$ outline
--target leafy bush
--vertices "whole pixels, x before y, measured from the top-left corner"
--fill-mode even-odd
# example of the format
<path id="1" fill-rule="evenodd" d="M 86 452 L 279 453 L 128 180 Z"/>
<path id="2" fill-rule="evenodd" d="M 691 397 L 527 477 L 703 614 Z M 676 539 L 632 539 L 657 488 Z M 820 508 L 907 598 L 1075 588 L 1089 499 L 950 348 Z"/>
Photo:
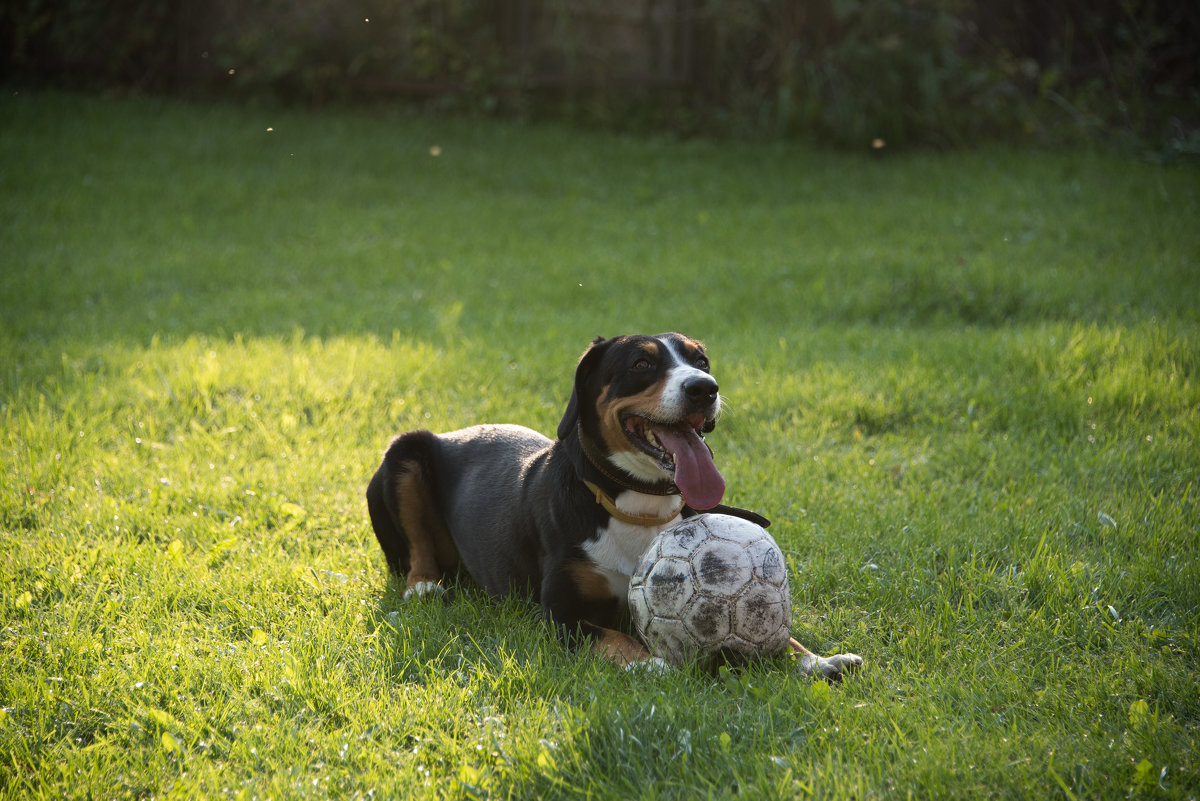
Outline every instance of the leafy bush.
<path id="1" fill-rule="evenodd" d="M 226 0 L 200 6 L 149 0 L 111 2 L 15 0 L 0 10 L 0 29 L 9 46 L 3 72 L 10 82 L 46 81 L 69 85 L 193 91 L 316 103 L 352 98 L 401 97 L 432 101 L 435 106 L 560 118 L 588 124 L 708 135 L 799 136 L 850 147 L 921 145 L 952 146 L 986 139 L 1063 141 L 1120 134 L 1161 144 L 1167 157 L 1185 153 L 1200 121 L 1200 9 L 1153 0 L 1119 0 L 989 3 L 972 0 L 724 0 L 635 0 L 617 5 L 599 0 L 365 0 L 351 9 L 331 0 L 264 0 L 251 6 Z"/>
<path id="2" fill-rule="evenodd" d="M 75 0 L 48 3 L 43 0 L 14 0 L 0 7 L 0 36 L 8 46 L 2 76 L 49 77 L 57 82 L 76 85 L 117 85 L 160 88 L 166 84 L 173 71 L 180 21 L 176 14 L 176 4 L 159 0 L 113 0 L 103 3 Z"/>
<path id="3" fill-rule="evenodd" d="M 951 145 L 983 139 L 1078 139 L 1116 130 L 1158 141 L 1184 142 L 1200 123 L 1200 12 L 1178 5 L 1130 0 L 1103 0 L 1097 3 L 1019 1 L 1000 5 L 964 0 L 821 0 L 805 3 L 709 0 L 702 11 L 710 29 L 712 62 L 701 77 L 708 81 L 705 93 L 739 123 L 784 134 L 808 133 L 826 141 L 862 147 L 868 143 Z"/>
<path id="4" fill-rule="evenodd" d="M 954 144 L 984 136 L 1019 134 L 1026 126 L 1029 108 L 1018 86 L 1019 70 L 1012 64 L 984 52 L 959 0 L 832 0 L 796 14 L 793 7 L 777 3 L 766 20 L 740 15 L 743 38 L 730 48 L 729 61 L 755 65 L 755 72 L 726 87 L 724 94 L 744 109 L 758 106 L 759 120 L 786 134 L 809 132 L 824 140 L 853 145 L 914 143 Z M 720 13 L 725 4 L 712 3 L 712 13 Z M 752 51 L 760 54 L 757 61 L 748 57 Z"/>

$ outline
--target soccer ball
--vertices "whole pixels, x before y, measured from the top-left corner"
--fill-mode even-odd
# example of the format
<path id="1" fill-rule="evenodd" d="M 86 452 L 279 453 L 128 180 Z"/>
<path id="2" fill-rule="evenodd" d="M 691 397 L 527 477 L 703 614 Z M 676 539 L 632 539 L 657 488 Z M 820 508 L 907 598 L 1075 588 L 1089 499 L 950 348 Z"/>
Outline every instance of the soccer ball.
<path id="1" fill-rule="evenodd" d="M 628 596 L 630 613 L 637 632 L 653 653 L 677 665 L 696 660 L 705 661 L 718 658 L 736 662 L 785 650 L 790 638 L 791 602 L 783 555 L 772 537 L 760 526 L 740 518 L 719 514 L 699 514 L 661 532 L 642 556 L 630 580 Z"/>

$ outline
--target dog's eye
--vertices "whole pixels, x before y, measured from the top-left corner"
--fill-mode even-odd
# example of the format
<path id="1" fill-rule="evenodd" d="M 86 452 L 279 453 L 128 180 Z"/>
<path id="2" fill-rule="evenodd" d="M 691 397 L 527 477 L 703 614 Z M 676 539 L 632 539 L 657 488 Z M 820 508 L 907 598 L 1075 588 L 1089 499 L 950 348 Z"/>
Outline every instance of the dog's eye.
<path id="1" fill-rule="evenodd" d="M 707 357 L 702 354 L 698 354 L 694 362 L 694 366 L 699 369 L 706 371 L 710 370 L 710 363 Z"/>
<path id="2" fill-rule="evenodd" d="M 639 358 L 633 365 L 632 369 L 636 372 L 643 372 L 653 368 L 653 364 L 649 359 L 643 358 Z"/>

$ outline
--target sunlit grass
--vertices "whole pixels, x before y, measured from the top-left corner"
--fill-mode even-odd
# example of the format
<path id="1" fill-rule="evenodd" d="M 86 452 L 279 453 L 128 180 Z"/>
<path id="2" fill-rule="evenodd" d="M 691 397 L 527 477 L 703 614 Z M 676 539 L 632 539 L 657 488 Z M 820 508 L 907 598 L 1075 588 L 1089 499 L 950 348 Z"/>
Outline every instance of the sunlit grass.
<path id="1" fill-rule="evenodd" d="M 0 793 L 5 797 L 595 797 L 1195 797 L 1200 791 L 1198 752 L 1200 349 L 1200 195 L 1194 175 L 1090 154 L 986 152 L 871 159 L 752 145 L 651 141 L 384 112 L 303 113 L 22 95 L 0 101 L 0 530 Z M 728 406 L 711 442 L 735 503 L 764 511 L 788 557 L 798 637 L 817 650 L 853 650 L 868 659 L 865 672 L 840 686 L 812 683 L 776 662 L 722 675 L 634 676 L 562 649 L 523 600 L 494 605 L 467 587 L 449 604 L 405 604 L 387 577 L 368 525 L 361 493 L 390 435 L 415 425 L 444 430 L 486 420 L 554 431 L 577 357 L 594 334 L 681 329 L 707 340 Z"/>

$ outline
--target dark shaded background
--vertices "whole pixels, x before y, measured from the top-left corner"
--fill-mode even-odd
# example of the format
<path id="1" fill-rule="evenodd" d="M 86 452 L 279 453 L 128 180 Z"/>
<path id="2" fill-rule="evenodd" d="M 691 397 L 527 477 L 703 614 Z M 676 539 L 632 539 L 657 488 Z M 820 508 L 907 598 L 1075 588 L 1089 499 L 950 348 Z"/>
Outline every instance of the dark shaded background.
<path id="1" fill-rule="evenodd" d="M 599 0 L 361 0 L 188 1 L 136 0 L 11 0 L 0 12 L 0 32 L 7 47 L 0 75 L 8 87 L 57 86 L 319 104 L 397 98 L 448 109 L 681 134 L 802 138 L 849 147 L 919 145 L 953 146 L 993 140 L 1060 144 L 1089 140 L 1133 142 L 1167 155 L 1200 152 L 1200 5 L 1166 0 L 807 0 L 632 0 L 616 4 Z"/>

